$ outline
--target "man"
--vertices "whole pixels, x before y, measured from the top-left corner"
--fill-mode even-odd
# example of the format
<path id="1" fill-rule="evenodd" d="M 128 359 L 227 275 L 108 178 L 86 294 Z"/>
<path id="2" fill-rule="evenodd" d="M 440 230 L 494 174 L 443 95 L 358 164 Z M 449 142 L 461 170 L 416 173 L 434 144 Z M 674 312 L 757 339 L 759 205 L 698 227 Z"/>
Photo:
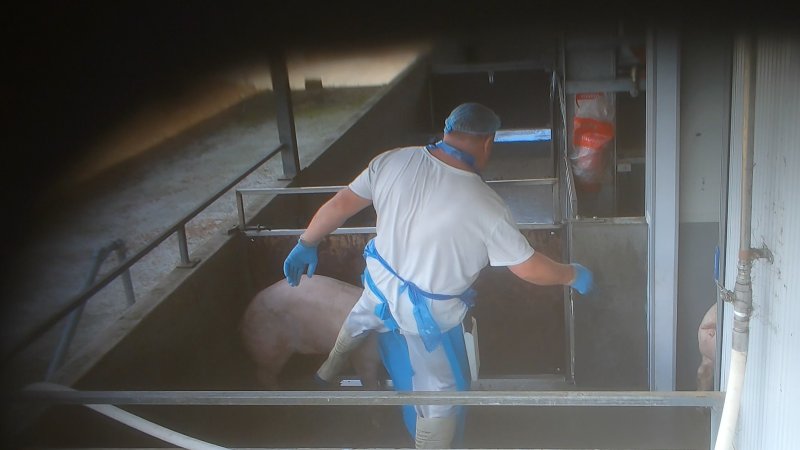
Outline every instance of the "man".
<path id="1" fill-rule="evenodd" d="M 290 285 L 296 286 L 305 272 L 311 277 L 317 265 L 316 247 L 322 239 L 371 203 L 377 212 L 376 236 L 365 248 L 364 292 L 343 325 L 334 348 L 316 374 L 322 382 L 332 381 L 345 364 L 347 353 L 357 346 L 370 331 L 378 331 L 382 358 L 396 390 L 433 391 L 468 390 L 470 378 L 461 324 L 473 300 L 474 292 L 470 287 L 486 265 L 506 266 L 521 279 L 539 285 L 570 285 L 583 295 L 592 288 L 592 273 L 580 264 L 560 264 L 535 251 L 518 229 L 507 205 L 481 178 L 480 171 L 487 166 L 500 120 L 492 110 L 478 103 L 465 103 L 455 108 L 445 121 L 443 140 L 429 146 L 394 149 L 378 155 L 360 175 L 318 210 L 285 261 L 284 272 Z M 447 448 L 462 434 L 463 408 L 455 405 L 418 405 L 403 407 L 406 425 L 418 448 Z"/>

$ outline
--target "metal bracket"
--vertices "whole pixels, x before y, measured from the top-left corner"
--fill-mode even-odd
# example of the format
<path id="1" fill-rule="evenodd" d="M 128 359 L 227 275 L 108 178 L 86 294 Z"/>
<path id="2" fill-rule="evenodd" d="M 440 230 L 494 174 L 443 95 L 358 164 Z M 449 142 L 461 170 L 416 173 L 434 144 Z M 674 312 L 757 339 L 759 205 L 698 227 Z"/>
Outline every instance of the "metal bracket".
<path id="1" fill-rule="evenodd" d="M 771 265 L 774 261 L 774 256 L 767 246 L 764 245 L 760 248 L 750 248 L 748 257 L 751 262 L 758 259 L 767 259 Z"/>
<path id="2" fill-rule="evenodd" d="M 716 285 L 720 296 L 724 302 L 730 303 L 732 304 L 735 298 L 734 292 L 725 288 L 719 281 L 716 281 Z"/>

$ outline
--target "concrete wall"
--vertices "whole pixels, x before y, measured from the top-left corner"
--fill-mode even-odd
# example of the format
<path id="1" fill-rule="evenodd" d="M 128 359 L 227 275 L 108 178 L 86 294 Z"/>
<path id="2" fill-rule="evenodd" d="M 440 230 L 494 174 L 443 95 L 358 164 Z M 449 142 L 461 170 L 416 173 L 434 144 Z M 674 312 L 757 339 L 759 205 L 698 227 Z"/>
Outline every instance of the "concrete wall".
<path id="1" fill-rule="evenodd" d="M 730 95 L 730 68 L 731 46 L 729 37 L 723 34 L 695 32 L 681 35 L 680 158 L 677 327 L 676 332 L 676 390 L 696 390 L 696 371 L 702 359 L 698 349 L 697 330 L 703 316 L 710 306 L 716 302 L 716 292 L 713 278 L 714 252 L 719 240 L 720 196 L 725 187 L 721 185 L 723 160 L 727 153 L 727 125 L 729 114 L 727 106 Z"/>
<path id="2" fill-rule="evenodd" d="M 196 267 L 189 269 L 177 268 L 147 297 L 140 300 L 106 331 L 106 338 L 97 340 L 103 348 L 76 360 L 59 373 L 59 381 L 80 389 L 208 389 L 219 388 L 236 389 L 244 385 L 251 385 L 248 365 L 240 349 L 236 328 L 245 304 L 252 297 L 253 287 L 244 256 L 246 239 L 239 235 L 230 237 L 220 236 L 196 254 L 202 260 Z"/>

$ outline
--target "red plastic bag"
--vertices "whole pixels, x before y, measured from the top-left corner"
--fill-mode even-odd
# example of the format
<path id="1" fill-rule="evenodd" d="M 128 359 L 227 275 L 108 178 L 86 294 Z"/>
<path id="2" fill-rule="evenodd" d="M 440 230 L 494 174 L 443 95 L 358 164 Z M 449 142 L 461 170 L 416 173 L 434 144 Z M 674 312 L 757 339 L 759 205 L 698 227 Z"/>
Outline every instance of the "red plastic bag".
<path id="1" fill-rule="evenodd" d="M 573 132 L 572 147 L 569 154 L 575 179 L 576 185 L 583 190 L 595 192 L 599 190 L 608 175 L 607 169 L 610 158 L 610 144 L 614 138 L 613 95 L 601 93 L 576 94 L 576 110 L 573 125 Z"/>

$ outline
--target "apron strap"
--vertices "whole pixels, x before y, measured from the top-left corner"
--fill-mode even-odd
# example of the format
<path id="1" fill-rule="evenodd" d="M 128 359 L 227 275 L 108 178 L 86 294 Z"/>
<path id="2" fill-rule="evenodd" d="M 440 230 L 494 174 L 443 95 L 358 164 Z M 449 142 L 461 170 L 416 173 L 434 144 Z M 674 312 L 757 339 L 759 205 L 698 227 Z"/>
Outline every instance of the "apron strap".
<path id="1" fill-rule="evenodd" d="M 476 293 L 472 288 L 457 296 L 431 293 L 421 289 L 414 284 L 402 278 L 380 255 L 375 247 L 373 238 L 367 244 L 364 251 L 365 258 L 373 257 L 382 264 L 390 273 L 401 281 L 398 297 L 407 292 L 413 307 L 413 312 L 417 325 L 419 334 L 428 351 L 432 351 L 438 346 L 442 339 L 442 333 L 437 323 L 430 312 L 425 299 L 440 300 L 445 300 L 459 297 L 470 309 L 474 304 Z M 362 281 L 382 302 L 375 309 L 375 314 L 384 321 L 385 325 L 391 330 L 397 329 L 398 325 L 390 313 L 387 300 L 370 276 L 366 267 L 362 276 Z"/>

